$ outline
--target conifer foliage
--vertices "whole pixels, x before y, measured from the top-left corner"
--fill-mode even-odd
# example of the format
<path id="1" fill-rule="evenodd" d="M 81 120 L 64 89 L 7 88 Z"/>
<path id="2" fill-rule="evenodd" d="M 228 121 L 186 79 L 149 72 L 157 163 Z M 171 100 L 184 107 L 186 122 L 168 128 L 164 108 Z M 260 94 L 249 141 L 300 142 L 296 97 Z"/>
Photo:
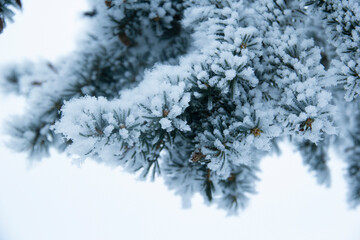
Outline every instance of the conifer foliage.
<path id="1" fill-rule="evenodd" d="M 0 0 L 0 34 L 2 33 L 4 28 L 5 28 L 7 19 L 8 20 L 11 21 L 13 21 L 14 11 L 10 8 L 14 8 L 21 9 L 22 5 L 21 1 L 19 0 Z"/>
<path id="2" fill-rule="evenodd" d="M 360 78 L 360 8 L 357 0 L 316 0 L 308 1 L 292 0 L 228 0 L 224 1 L 162 0 L 118 0 L 100 1 L 90 0 L 95 10 L 86 14 L 93 27 L 88 37 L 71 56 L 55 64 L 45 63 L 34 66 L 22 65 L 9 69 L 3 76 L 2 84 L 5 89 L 27 97 L 29 105 L 25 116 L 13 119 L 9 132 L 14 149 L 28 152 L 31 160 L 47 156 L 51 147 L 70 153 L 79 161 L 89 158 L 112 166 L 120 166 L 142 178 L 163 177 L 167 186 L 181 196 L 187 205 L 194 193 L 200 193 L 208 204 L 215 204 L 233 214 L 247 205 L 250 194 L 255 193 L 259 160 L 277 150 L 277 143 L 286 137 L 297 147 L 310 171 L 314 172 L 319 184 L 330 185 L 330 171 L 327 165 L 329 147 L 336 145 L 339 151 L 344 151 L 349 166 L 346 177 L 349 183 L 349 201 L 354 206 L 360 205 L 360 112 L 359 108 Z M 0 20 L 5 23 L 4 16 L 10 19 L 6 5 L 22 6 L 19 1 L 0 0 Z"/>

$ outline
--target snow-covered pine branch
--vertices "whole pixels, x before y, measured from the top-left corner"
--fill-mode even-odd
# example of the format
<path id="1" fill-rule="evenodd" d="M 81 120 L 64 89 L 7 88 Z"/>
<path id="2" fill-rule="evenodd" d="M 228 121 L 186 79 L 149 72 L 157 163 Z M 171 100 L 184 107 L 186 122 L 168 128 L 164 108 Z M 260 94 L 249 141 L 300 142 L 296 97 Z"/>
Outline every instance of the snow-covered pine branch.
<path id="1" fill-rule="evenodd" d="M 360 93 L 360 18 L 359 14 L 360 10 L 360 5 L 359 1 L 353 0 L 338 1 L 334 0 L 328 0 L 324 1 L 320 0 L 310 0 L 305 5 L 310 7 L 313 13 L 320 15 L 323 20 L 322 22 L 328 41 L 336 48 L 337 58 L 332 63 L 333 72 L 329 70 L 330 76 L 334 74 L 337 75 L 336 80 L 345 87 L 346 91 L 345 100 L 350 101 L 357 97 Z"/>
<path id="2" fill-rule="evenodd" d="M 38 158 L 48 153 L 49 146 L 65 149 L 80 161 L 89 158 L 113 166 L 121 166 L 131 172 L 139 172 L 140 178 L 163 176 L 166 184 L 184 199 L 186 205 L 194 193 L 200 193 L 208 204 L 215 203 L 232 214 L 247 205 L 249 194 L 254 193 L 259 161 L 267 154 L 277 151 L 277 143 L 287 137 L 297 146 L 310 170 L 314 171 L 319 183 L 330 184 L 327 152 L 329 147 L 345 138 L 347 130 L 338 114 L 354 104 L 344 101 L 357 101 L 357 74 L 359 15 L 358 6 L 349 0 L 342 4 L 334 1 L 312 1 L 305 4 L 301 1 L 271 0 L 249 1 L 186 0 L 114 1 L 91 1 L 97 12 L 90 20 L 94 27 L 77 52 L 56 64 L 45 63 L 37 70 L 20 67 L 8 71 L 3 81 L 6 88 L 25 95 L 30 101 L 24 121 L 13 121 L 10 133 L 13 137 L 13 144 L 19 151 L 28 151 L 33 158 Z M 360 180 L 354 166 L 360 165 L 355 156 L 357 151 L 349 151 L 351 200 L 360 203 L 358 188 Z M 344 70 L 346 66 L 355 70 L 352 77 Z M 358 117 L 345 113 L 347 117 L 357 121 Z M 352 137 L 354 148 L 360 143 Z M 345 147 L 351 145 L 351 140 L 343 142 Z M 344 26 L 346 20 L 351 20 L 352 24 Z M 360 126 L 354 123 L 353 128 L 359 130 Z M 339 47 L 339 40 L 346 43 Z"/>

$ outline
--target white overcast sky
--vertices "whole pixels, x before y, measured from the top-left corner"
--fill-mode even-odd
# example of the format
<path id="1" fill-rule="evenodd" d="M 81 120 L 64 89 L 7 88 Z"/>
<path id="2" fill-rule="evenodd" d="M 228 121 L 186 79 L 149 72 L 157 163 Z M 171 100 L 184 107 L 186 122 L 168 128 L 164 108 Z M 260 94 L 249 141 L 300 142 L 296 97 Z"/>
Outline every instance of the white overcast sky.
<path id="1" fill-rule="evenodd" d="M 30 167 L 25 155 L 12 152 L 4 146 L 7 136 L 0 134 L 0 240 L 113 240 L 117 239 L 132 240 L 225 239 L 266 240 L 360 240 L 360 208 L 350 211 L 346 202 L 346 184 L 343 178 L 345 164 L 333 154 L 330 163 L 332 174 L 332 185 L 330 189 L 319 186 L 303 165 L 299 155 L 287 144 L 282 144 L 283 155 L 279 157 L 267 157 L 262 161 L 258 194 L 252 197 L 249 207 L 237 217 L 226 217 L 226 213 L 213 207 L 206 207 L 198 196 L 194 198 L 192 209 L 181 209 L 181 199 L 167 190 L 160 180 L 155 183 L 137 181 L 134 176 L 128 174 L 119 169 L 113 169 L 88 161 L 80 168 L 71 164 L 71 159 L 53 152 L 52 157 Z M 63 56 L 75 49 L 77 33 L 81 30 L 85 21 L 81 16 L 81 11 L 89 10 L 85 0 L 23 0 L 24 9 L 22 13 L 17 13 L 14 24 L 9 24 L 0 38 L 0 65 L 13 61 L 47 59 L 53 61 L 59 56 Z M 0 120 L 6 119 L 10 114 L 21 113 L 27 101 L 11 96 L 0 95 Z M 1 124 L 2 130 L 7 126 Z"/>

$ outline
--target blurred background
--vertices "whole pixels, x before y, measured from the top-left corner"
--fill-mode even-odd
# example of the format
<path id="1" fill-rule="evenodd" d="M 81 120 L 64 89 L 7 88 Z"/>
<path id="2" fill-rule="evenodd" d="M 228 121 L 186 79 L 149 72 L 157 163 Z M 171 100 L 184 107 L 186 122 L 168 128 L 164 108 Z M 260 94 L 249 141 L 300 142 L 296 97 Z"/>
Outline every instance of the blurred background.
<path id="1" fill-rule="evenodd" d="M 249 206 L 237 216 L 227 217 L 224 211 L 204 205 L 200 197 L 194 197 L 191 209 L 182 209 L 181 199 L 165 187 L 160 178 L 155 183 L 139 181 L 135 177 L 118 168 L 113 169 L 88 160 L 81 166 L 74 165 L 68 156 L 52 152 L 51 157 L 32 164 L 26 159 L 26 155 L 13 152 L 5 146 L 8 138 L 4 133 L 6 129 L 5 120 L 11 115 L 22 113 L 26 102 L 23 98 L 0 93 L 0 118 L 1 122 L 0 149 L 0 240 L 88 240 L 109 239 L 144 240 L 193 239 L 296 240 L 360 240 L 360 208 L 353 210 L 349 209 L 346 200 L 347 185 L 343 177 L 345 164 L 333 152 L 330 163 L 332 183 L 330 188 L 319 186 L 314 178 L 303 165 L 299 154 L 287 143 L 280 145 L 283 155 L 264 158 L 260 166 L 262 171 L 259 175 L 258 193 L 251 198 Z M 86 34 L 86 20 L 82 12 L 92 10 L 85 0 L 23 0 L 23 12 L 16 12 L 15 23 L 8 25 L 0 36 L 0 67 L 26 60 L 37 61 L 55 61 L 75 50 L 77 40 Z"/>

